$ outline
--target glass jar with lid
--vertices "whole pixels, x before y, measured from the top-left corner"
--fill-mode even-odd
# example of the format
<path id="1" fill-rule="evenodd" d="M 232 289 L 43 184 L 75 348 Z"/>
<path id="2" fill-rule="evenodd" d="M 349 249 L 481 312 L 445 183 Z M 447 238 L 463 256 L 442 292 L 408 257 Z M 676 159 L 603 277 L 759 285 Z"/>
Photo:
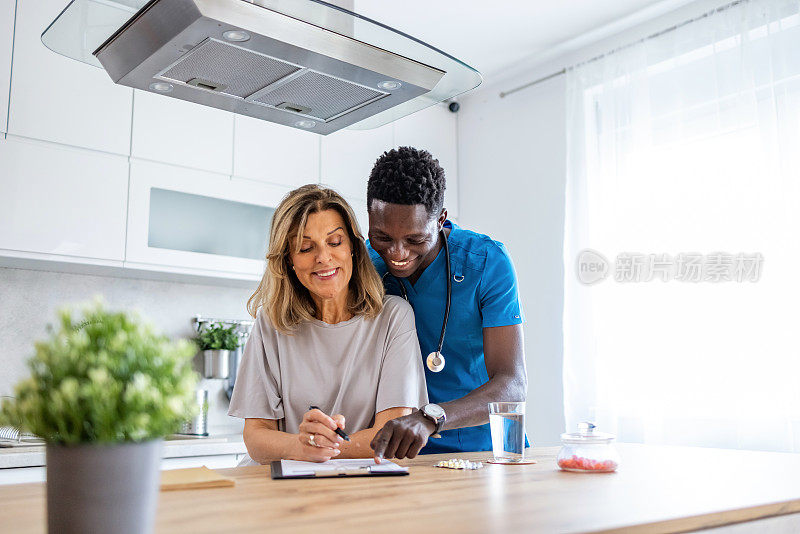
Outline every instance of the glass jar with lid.
<path id="1" fill-rule="evenodd" d="M 614 435 L 597 431 L 595 425 L 590 422 L 580 422 L 578 426 L 578 431 L 573 433 L 565 433 L 561 435 L 563 445 L 557 457 L 557 464 L 562 470 L 576 472 L 613 472 L 619 467 L 620 459 L 613 442 L 616 439 Z"/>

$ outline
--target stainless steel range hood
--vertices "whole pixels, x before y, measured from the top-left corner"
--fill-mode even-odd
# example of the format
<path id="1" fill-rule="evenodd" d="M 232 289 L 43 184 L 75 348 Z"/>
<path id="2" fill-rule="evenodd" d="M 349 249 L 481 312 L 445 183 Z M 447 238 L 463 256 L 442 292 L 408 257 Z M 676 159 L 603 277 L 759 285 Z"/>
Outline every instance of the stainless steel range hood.
<path id="1" fill-rule="evenodd" d="M 43 35 L 43 42 L 54 50 L 92 64 L 95 58 L 115 83 L 326 135 L 352 125 L 365 128 L 375 127 L 479 85 L 481 75 L 454 58 L 400 32 L 327 3 L 314 0 L 151 0 L 136 10 L 136 0 L 73 0 Z M 116 30 L 87 55 L 86 51 L 87 35 L 97 39 L 98 30 L 87 21 L 102 20 L 107 29 L 117 1 L 125 23 L 110 24 Z"/>

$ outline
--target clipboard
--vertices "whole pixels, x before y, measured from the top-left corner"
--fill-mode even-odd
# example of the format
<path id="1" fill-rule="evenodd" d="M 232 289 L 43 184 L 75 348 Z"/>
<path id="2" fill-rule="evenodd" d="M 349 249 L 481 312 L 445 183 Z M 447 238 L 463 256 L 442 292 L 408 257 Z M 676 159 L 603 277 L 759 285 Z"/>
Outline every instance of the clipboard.
<path id="1" fill-rule="evenodd" d="M 385 459 L 379 464 L 375 464 L 374 459 L 338 459 L 320 463 L 286 460 L 275 461 L 271 462 L 271 479 L 327 478 L 377 476 L 403 476 L 409 474 L 409 470 Z"/>

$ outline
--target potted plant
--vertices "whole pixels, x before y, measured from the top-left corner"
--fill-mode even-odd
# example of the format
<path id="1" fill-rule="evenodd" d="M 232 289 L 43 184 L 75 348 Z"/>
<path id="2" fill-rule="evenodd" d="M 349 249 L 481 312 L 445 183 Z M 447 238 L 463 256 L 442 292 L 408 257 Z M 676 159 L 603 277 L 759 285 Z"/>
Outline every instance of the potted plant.
<path id="1" fill-rule="evenodd" d="M 0 408 L 0 424 L 10 424 L 43 438 L 46 444 L 48 532 L 71 533 L 139 533 L 152 531 L 157 500 L 162 437 L 174 430 L 195 411 L 193 399 L 197 376 L 190 367 L 195 345 L 185 340 L 171 342 L 135 316 L 105 310 L 100 302 L 83 310 L 82 317 L 75 319 L 68 309 L 60 311 L 58 328 L 49 327 L 49 339 L 35 343 L 35 355 L 27 362 L 32 375 L 16 384 L 14 400 L 5 400 Z"/>
<path id="2" fill-rule="evenodd" d="M 229 378 L 229 365 L 230 351 L 235 350 L 239 344 L 239 337 L 236 331 L 237 325 L 226 327 L 224 323 L 211 323 L 201 330 L 195 341 L 204 355 L 204 378 Z"/>

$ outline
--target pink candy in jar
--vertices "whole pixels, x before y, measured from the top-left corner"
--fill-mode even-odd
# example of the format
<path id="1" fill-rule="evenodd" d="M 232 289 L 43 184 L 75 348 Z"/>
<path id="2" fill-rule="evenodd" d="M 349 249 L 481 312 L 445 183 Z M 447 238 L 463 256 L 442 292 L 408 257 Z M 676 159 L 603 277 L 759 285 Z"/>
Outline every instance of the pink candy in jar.
<path id="1" fill-rule="evenodd" d="M 615 435 L 598 432 L 594 424 L 589 422 L 583 422 L 578 424 L 578 432 L 572 433 L 565 433 L 561 435 L 563 445 L 557 457 L 557 464 L 562 470 L 576 472 L 614 472 L 619 466 L 619 456 L 613 444 Z"/>

